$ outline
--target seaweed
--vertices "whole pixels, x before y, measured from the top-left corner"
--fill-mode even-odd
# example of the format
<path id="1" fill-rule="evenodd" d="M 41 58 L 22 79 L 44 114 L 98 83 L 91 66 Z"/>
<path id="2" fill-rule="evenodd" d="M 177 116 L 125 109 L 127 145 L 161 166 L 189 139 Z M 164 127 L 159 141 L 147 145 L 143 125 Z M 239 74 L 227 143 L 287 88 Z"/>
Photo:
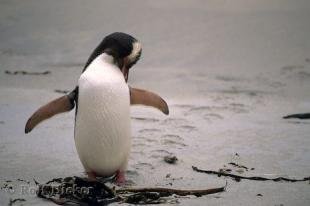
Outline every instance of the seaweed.
<path id="1" fill-rule="evenodd" d="M 251 177 L 225 173 L 224 171 L 203 170 L 194 166 L 192 166 L 192 169 L 197 172 L 203 173 L 216 175 L 219 177 L 224 176 L 233 178 L 235 181 L 240 182 L 242 178 L 243 179 L 259 181 L 270 181 L 279 182 L 283 181 L 288 182 L 297 182 L 310 181 L 310 176 L 302 178 L 303 179 L 297 179 L 282 177 L 273 178 L 269 178 L 257 176 L 251 176 Z"/>
<path id="2" fill-rule="evenodd" d="M 37 196 L 41 198 L 46 199 L 60 205 L 68 205 L 72 204 L 81 205 L 107 205 L 114 202 L 119 202 L 135 204 L 154 204 L 165 203 L 167 197 L 174 195 L 181 196 L 193 195 L 199 197 L 205 195 L 217 193 L 225 191 L 225 187 L 195 190 L 183 190 L 168 188 L 163 188 L 159 187 L 155 188 L 123 188 L 117 189 L 108 187 L 102 181 L 91 181 L 85 178 L 77 177 L 67 177 L 65 178 L 55 178 L 44 184 L 38 184 Z"/>
<path id="3" fill-rule="evenodd" d="M 283 117 L 283 119 L 289 119 L 293 118 L 302 119 L 310 119 L 310 113 L 300 113 L 298 114 L 291 114 Z"/>
<path id="4" fill-rule="evenodd" d="M 22 198 L 17 198 L 15 199 L 10 199 L 10 201 L 8 205 L 11 206 L 17 202 L 25 202 L 26 200 Z"/>

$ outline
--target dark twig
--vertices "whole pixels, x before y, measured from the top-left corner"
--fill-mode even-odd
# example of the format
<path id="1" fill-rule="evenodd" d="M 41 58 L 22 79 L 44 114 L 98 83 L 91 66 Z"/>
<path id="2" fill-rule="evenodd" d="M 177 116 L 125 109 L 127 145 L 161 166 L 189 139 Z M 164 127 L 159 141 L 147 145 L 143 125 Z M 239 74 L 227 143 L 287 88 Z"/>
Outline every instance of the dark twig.
<path id="1" fill-rule="evenodd" d="M 203 170 L 196 168 L 198 167 L 192 166 L 192 169 L 197 172 L 209 174 L 218 175 L 219 177 L 222 176 L 230 177 L 234 179 L 239 182 L 242 179 L 254 180 L 259 181 L 271 181 L 278 182 L 282 181 L 291 182 L 295 182 L 310 181 L 310 176 L 302 179 L 294 179 L 282 177 L 272 178 L 268 178 L 256 176 L 249 177 L 245 176 L 241 176 L 233 174 L 227 174 L 229 173 L 215 171 L 209 170 Z"/>
<path id="2" fill-rule="evenodd" d="M 20 178 L 18 178 L 17 181 L 22 182 L 26 182 L 24 183 L 30 184 L 30 181 L 25 180 Z"/>
<path id="3" fill-rule="evenodd" d="M 54 92 L 63 94 L 67 94 L 69 91 L 70 90 L 65 90 L 55 89 Z"/>
<path id="4" fill-rule="evenodd" d="M 40 183 L 36 180 L 33 178 L 33 180 L 36 185 L 40 185 Z"/>
<path id="5" fill-rule="evenodd" d="M 158 193 L 162 196 L 169 196 L 175 194 L 175 195 L 184 196 L 191 195 L 200 196 L 217 193 L 225 191 L 225 187 L 215 188 L 210 189 L 194 190 L 183 190 L 167 188 L 163 188 L 157 187 L 159 188 L 125 188 L 116 190 L 116 193 L 121 193 L 119 194 L 131 192 L 132 193 L 140 193 L 147 192 L 152 193 L 150 192 Z"/>
<path id="6" fill-rule="evenodd" d="M 38 72 L 34 72 L 22 71 L 24 70 L 20 71 L 10 71 L 6 70 L 5 73 L 5 74 L 14 75 L 19 75 L 17 74 L 26 75 L 46 75 L 51 73 L 50 71 Z"/>
<path id="7" fill-rule="evenodd" d="M 302 119 L 310 119 L 310 113 L 302 113 L 298 114 L 293 114 L 282 117 L 285 119 L 295 118 Z"/>
<path id="8" fill-rule="evenodd" d="M 248 170 L 248 167 L 241 165 L 238 164 L 233 162 L 229 162 L 231 163 L 227 163 L 233 166 L 238 168 L 242 168 L 246 170 Z"/>

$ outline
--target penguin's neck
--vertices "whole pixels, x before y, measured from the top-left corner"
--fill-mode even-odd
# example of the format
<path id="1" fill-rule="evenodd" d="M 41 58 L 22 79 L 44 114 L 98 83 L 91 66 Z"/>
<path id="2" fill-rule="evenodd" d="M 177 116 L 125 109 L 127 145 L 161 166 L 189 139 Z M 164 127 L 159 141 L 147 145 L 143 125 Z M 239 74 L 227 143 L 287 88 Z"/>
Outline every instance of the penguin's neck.
<path id="1" fill-rule="evenodd" d="M 105 53 L 103 53 L 97 57 L 96 59 L 99 57 L 101 60 L 107 63 L 109 63 L 115 65 L 114 61 L 115 63 L 113 56 L 109 55 Z"/>
<path id="2" fill-rule="evenodd" d="M 101 53 L 103 54 L 98 55 L 94 60 L 88 67 L 89 68 L 93 68 L 94 65 L 107 64 L 111 65 L 112 66 L 118 66 L 115 63 L 113 56 L 109 55 L 105 53 Z"/>
<path id="3" fill-rule="evenodd" d="M 88 79 L 97 79 L 101 81 L 108 81 L 118 79 L 124 80 L 123 74 L 115 63 L 113 56 L 104 53 L 102 54 L 97 56 L 94 60 L 87 68 L 82 75 L 83 76 Z"/>

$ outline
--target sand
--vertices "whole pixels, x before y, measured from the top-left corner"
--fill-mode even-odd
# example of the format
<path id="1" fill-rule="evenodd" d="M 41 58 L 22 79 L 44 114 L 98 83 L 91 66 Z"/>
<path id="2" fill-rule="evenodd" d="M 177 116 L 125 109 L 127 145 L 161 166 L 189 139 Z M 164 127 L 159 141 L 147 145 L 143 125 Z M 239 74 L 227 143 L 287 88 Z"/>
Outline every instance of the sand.
<path id="1" fill-rule="evenodd" d="M 54 89 L 67 90 L 74 88 L 84 63 L 92 50 L 105 35 L 115 31 L 127 32 L 137 37 L 143 44 L 142 60 L 132 70 L 129 77 L 130 85 L 155 91 L 168 101 L 171 115 L 166 116 L 151 108 L 132 106 L 132 130 L 133 144 L 127 176 L 137 186 L 162 186 L 187 189 L 218 187 L 228 183 L 227 192 L 203 197 L 178 198 L 178 204 L 186 205 L 309 205 L 310 198 L 309 182 L 293 183 L 259 182 L 244 180 L 238 183 L 230 179 L 197 173 L 192 170 L 193 165 L 203 169 L 217 170 L 225 166 L 232 168 L 234 173 L 238 173 L 234 167 L 229 166 L 228 162 L 235 162 L 256 169 L 245 172 L 241 175 L 257 175 L 269 177 L 283 176 L 297 178 L 309 176 L 310 170 L 310 120 L 285 120 L 281 117 L 293 113 L 310 112 L 310 38 L 310 3 L 306 1 L 221 1 L 95 1 L 34 1 L 1 0 L 0 5 L 0 150 L 0 186 L 4 186 L 11 179 L 14 193 L 0 188 L 0 205 L 7 205 L 10 198 L 25 198 L 24 205 L 54 205 L 37 198 L 33 193 L 33 178 L 41 182 L 57 177 L 74 176 L 84 176 L 76 151 L 73 138 L 74 112 L 63 114 L 41 124 L 29 134 L 24 134 L 25 122 L 35 109 L 52 99 L 61 96 Z M 5 75 L 6 70 L 12 71 L 23 70 L 33 72 L 52 71 L 46 75 Z M 162 160 L 167 155 L 176 155 L 179 159 L 176 165 L 169 165 Z M 30 181 L 31 188 L 28 183 L 17 179 Z"/>

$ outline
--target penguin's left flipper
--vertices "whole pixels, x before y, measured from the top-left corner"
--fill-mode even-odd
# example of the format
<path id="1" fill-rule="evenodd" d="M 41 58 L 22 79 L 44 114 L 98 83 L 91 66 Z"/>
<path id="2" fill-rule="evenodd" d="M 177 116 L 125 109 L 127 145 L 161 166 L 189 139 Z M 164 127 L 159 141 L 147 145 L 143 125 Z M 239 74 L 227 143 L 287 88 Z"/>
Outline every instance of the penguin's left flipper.
<path id="1" fill-rule="evenodd" d="M 168 115 L 169 113 L 169 109 L 167 104 L 165 100 L 158 95 L 152 92 L 140 89 L 129 87 L 130 91 L 130 101 L 131 105 L 141 104 L 142 105 L 151 106 L 156 108 L 163 112 L 164 114 Z"/>
<path id="2" fill-rule="evenodd" d="M 67 112 L 73 109 L 75 105 L 74 101 L 75 97 L 74 95 L 75 95 L 74 91 L 69 94 L 56 99 L 39 108 L 28 120 L 25 127 L 25 133 L 29 133 L 33 128 L 41 122 L 55 115 L 60 113 Z"/>

